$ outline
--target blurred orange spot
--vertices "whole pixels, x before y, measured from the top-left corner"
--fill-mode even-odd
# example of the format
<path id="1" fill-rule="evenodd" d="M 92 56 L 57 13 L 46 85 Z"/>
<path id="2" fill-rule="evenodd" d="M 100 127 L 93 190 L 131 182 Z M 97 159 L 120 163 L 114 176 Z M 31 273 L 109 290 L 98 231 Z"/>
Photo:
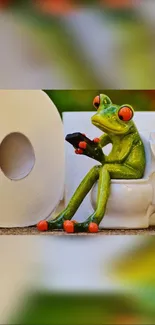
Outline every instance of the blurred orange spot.
<path id="1" fill-rule="evenodd" d="M 149 98 L 154 99 L 155 99 L 155 90 L 144 90 L 143 92 L 147 95 L 148 95 Z"/>
<path id="2" fill-rule="evenodd" d="M 134 316 L 121 316 L 116 319 L 115 320 L 115 324 L 118 325 L 139 325 L 141 324 L 140 319 L 139 319 Z"/>
<path id="3" fill-rule="evenodd" d="M 152 111 L 155 111 L 155 99 L 154 99 L 152 100 L 151 101 L 150 108 L 148 108 Z"/>
<path id="4" fill-rule="evenodd" d="M 114 8 L 119 8 L 132 7 L 132 1 L 130 0 L 101 0 L 100 3 L 104 5 L 108 5 L 106 6 Z"/>
<path id="5" fill-rule="evenodd" d="M 52 0 L 35 0 L 35 3 L 38 8 L 43 12 L 49 14 L 57 14 L 66 13 L 72 11 L 74 6 L 71 0 L 56 0 L 58 1 Z"/>
<path id="6" fill-rule="evenodd" d="M 4 8 L 8 6 L 8 5 L 12 3 L 12 1 L 10 0 L 0 0 L 0 8 Z"/>

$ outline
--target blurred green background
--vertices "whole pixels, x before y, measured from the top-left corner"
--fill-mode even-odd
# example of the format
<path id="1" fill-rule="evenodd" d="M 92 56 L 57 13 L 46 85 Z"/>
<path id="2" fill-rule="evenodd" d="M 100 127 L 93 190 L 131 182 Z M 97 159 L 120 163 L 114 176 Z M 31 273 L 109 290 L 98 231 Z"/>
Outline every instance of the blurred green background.
<path id="1" fill-rule="evenodd" d="M 93 100 L 95 96 L 101 93 L 108 95 L 112 99 L 113 103 L 122 105 L 124 104 L 128 104 L 132 105 L 135 111 L 155 111 L 155 90 L 150 91 L 142 90 L 108 90 L 100 89 L 98 90 L 45 90 L 45 91 L 55 104 L 59 111 L 61 115 L 65 111 L 94 111 Z"/>
<path id="2" fill-rule="evenodd" d="M 13 324 L 18 324 L 25 325 L 34 324 L 42 325 L 40 324 L 57 325 L 89 325 L 116 324 L 120 325 L 133 324 L 151 324 L 155 318 L 155 312 L 149 318 L 143 301 L 140 307 L 137 300 L 131 295 L 127 297 L 125 294 L 111 293 L 97 295 L 92 293 L 88 294 L 52 294 L 46 292 L 39 295 L 34 295 L 29 302 L 26 309 L 21 310 L 20 315 L 14 320 Z"/>

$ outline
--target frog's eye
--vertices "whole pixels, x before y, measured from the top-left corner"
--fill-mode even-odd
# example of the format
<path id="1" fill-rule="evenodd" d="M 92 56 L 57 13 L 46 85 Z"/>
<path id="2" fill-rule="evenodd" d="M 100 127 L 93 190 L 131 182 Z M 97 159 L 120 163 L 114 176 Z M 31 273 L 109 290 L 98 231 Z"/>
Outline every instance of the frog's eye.
<path id="1" fill-rule="evenodd" d="M 99 108 L 100 104 L 100 96 L 99 95 L 95 97 L 93 101 L 93 105 L 97 110 Z"/>
<path id="2" fill-rule="evenodd" d="M 120 119 L 124 121 L 128 121 L 132 119 L 133 115 L 133 110 L 128 106 L 124 106 L 119 110 L 118 114 L 119 118 Z"/>

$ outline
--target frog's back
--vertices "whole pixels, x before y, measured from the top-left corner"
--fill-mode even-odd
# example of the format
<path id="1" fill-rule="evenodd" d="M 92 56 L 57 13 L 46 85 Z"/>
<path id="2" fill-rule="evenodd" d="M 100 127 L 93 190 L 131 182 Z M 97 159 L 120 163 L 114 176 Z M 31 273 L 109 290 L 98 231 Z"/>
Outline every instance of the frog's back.
<path id="1" fill-rule="evenodd" d="M 137 174 L 139 175 L 139 178 L 142 178 L 144 174 L 145 170 L 146 164 L 145 150 L 143 142 L 137 130 L 135 137 L 135 141 L 134 141 L 132 149 L 129 156 L 128 157 L 125 163 L 126 164 L 131 167 L 137 170 Z"/>

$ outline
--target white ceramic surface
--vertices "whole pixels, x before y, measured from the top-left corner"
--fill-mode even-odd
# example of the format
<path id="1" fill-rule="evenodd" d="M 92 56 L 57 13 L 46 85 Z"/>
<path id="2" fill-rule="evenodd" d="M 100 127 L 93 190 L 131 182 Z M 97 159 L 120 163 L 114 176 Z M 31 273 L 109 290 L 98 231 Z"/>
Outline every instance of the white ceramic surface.
<path id="1" fill-rule="evenodd" d="M 155 225 L 155 146 L 155 112 L 136 112 L 134 118 L 137 127 L 141 135 L 145 148 L 147 164 L 143 179 L 139 180 L 112 180 L 111 185 L 111 193 L 108 201 L 105 215 L 100 225 L 101 228 L 118 228 L 122 229 L 129 228 L 146 228 L 151 225 Z M 76 188 L 84 176 L 97 162 L 94 161 L 86 157 L 77 157 L 70 145 L 66 144 L 66 205 Z M 76 112 L 72 113 L 65 113 L 64 118 L 65 134 L 78 131 L 86 133 L 91 138 L 101 135 L 101 132 L 91 124 L 90 119 L 94 112 Z M 82 204 L 75 216 L 77 221 L 82 221 L 90 215 L 95 207 L 97 191 L 97 182 L 92 190 Z M 107 145 L 104 151 L 106 153 L 110 150 Z"/>

